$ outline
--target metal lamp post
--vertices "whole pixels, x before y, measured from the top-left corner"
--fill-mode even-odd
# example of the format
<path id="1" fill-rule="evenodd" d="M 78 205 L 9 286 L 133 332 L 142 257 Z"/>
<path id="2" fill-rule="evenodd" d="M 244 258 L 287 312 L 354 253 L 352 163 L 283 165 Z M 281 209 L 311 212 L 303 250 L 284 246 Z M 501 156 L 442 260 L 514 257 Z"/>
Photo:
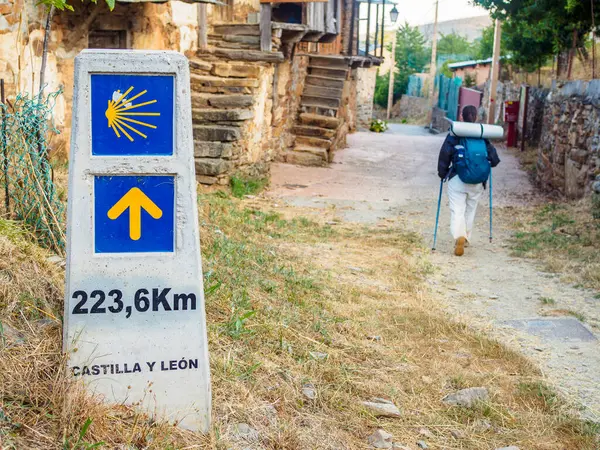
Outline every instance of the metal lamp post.
<path id="1" fill-rule="evenodd" d="M 397 31 L 395 31 L 393 35 L 392 47 L 391 54 L 391 63 L 389 75 L 389 80 L 388 99 L 386 117 L 389 121 L 393 100 L 394 72 L 395 66 L 395 56 L 397 36 Z M 397 9 L 395 3 L 393 8 L 390 12 L 390 19 L 394 24 L 398 18 L 399 13 Z"/>

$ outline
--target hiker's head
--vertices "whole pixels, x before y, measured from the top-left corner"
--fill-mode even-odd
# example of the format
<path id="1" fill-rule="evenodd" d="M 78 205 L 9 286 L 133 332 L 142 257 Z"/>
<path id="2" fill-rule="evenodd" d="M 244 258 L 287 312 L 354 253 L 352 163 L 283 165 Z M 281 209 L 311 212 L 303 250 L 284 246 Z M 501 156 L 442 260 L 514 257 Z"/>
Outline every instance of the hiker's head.
<path id="1" fill-rule="evenodd" d="M 462 118 L 464 122 L 472 122 L 470 123 L 476 122 L 477 118 L 477 110 L 476 106 L 468 105 L 463 108 L 462 113 Z"/>

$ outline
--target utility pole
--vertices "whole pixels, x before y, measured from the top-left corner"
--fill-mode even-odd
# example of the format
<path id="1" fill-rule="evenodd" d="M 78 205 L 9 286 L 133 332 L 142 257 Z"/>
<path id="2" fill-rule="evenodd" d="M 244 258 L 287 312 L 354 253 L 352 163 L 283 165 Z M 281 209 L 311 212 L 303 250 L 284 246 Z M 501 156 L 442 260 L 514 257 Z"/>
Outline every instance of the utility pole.
<path id="1" fill-rule="evenodd" d="M 390 118 L 391 110 L 393 103 L 394 80 L 395 62 L 395 55 L 397 39 L 397 32 L 395 29 L 393 36 L 391 55 L 391 64 L 389 74 L 389 87 L 388 96 L 387 111 L 386 116 L 388 121 Z"/>
<path id="2" fill-rule="evenodd" d="M 501 33 L 501 23 L 497 18 L 495 21 L 494 41 L 492 65 L 491 70 L 491 77 L 489 101 L 487 111 L 488 112 L 487 121 L 490 124 L 494 124 L 496 92 L 499 74 L 500 51 Z"/>
<path id="3" fill-rule="evenodd" d="M 435 78 L 437 70 L 437 41 L 438 19 L 438 10 L 439 0 L 436 0 L 435 5 L 435 11 L 433 32 L 432 41 L 432 52 L 430 65 L 429 86 L 429 102 L 430 104 L 428 116 L 428 122 L 430 123 L 430 127 L 432 126 L 432 122 L 434 103 L 434 94 Z"/>

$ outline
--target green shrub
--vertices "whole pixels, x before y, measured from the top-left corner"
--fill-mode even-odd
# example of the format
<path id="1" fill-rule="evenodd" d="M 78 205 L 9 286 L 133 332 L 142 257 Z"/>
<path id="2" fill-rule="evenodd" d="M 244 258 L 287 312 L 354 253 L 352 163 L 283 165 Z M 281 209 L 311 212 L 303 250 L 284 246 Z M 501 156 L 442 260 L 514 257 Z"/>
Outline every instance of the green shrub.
<path id="1" fill-rule="evenodd" d="M 379 133 L 384 132 L 388 129 L 388 124 L 386 121 L 378 119 L 373 119 L 370 126 L 369 130 L 375 132 Z"/>

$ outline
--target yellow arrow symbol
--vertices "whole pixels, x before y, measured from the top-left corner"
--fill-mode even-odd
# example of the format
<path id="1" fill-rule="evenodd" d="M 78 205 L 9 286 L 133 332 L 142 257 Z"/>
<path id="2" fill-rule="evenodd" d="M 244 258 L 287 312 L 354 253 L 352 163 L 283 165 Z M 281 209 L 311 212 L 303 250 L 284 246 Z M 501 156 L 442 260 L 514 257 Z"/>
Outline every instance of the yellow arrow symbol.
<path id="1" fill-rule="evenodd" d="M 107 215 L 112 220 L 117 219 L 125 210 L 129 208 L 129 235 L 132 240 L 139 240 L 141 236 L 141 209 L 143 208 L 152 218 L 157 219 L 162 218 L 162 210 L 145 194 L 138 187 L 133 187 L 108 211 Z"/>

